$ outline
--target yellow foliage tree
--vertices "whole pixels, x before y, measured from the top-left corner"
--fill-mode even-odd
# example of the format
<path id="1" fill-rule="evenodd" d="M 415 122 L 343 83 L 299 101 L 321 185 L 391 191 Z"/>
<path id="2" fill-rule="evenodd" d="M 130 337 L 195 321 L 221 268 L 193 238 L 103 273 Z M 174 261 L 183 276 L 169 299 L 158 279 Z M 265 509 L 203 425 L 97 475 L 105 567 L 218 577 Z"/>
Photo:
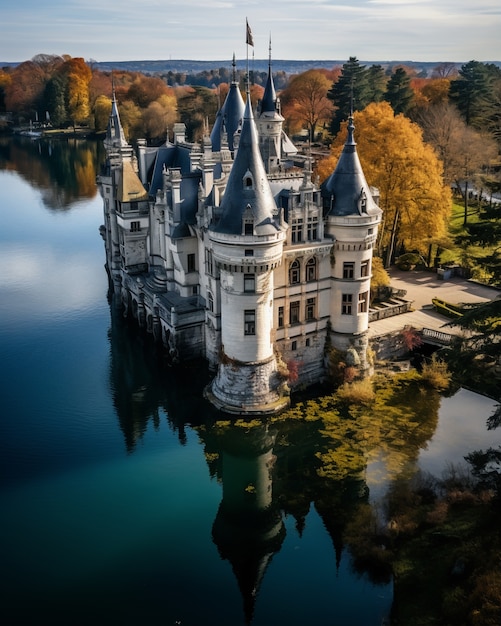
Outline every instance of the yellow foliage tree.
<path id="1" fill-rule="evenodd" d="M 367 180 L 370 185 L 378 188 L 380 193 L 380 206 L 383 210 L 383 218 L 379 234 L 378 253 L 384 257 L 385 267 L 390 266 L 396 250 L 416 251 L 430 256 L 431 246 L 444 238 L 451 209 L 451 190 L 444 184 L 442 164 L 432 147 L 424 142 L 419 126 L 401 114 L 396 116 L 388 102 L 371 103 L 365 110 L 354 113 L 359 158 Z M 317 169 L 321 180 L 325 179 L 333 170 L 346 139 L 346 122 L 336 137 L 331 147 L 331 156 L 320 162 Z"/>
<path id="2" fill-rule="evenodd" d="M 74 58 L 65 62 L 65 69 L 67 73 L 68 80 L 67 93 L 69 117 L 76 123 L 81 123 L 88 122 L 90 114 L 89 86 L 92 76 L 91 70 L 82 58 Z"/>

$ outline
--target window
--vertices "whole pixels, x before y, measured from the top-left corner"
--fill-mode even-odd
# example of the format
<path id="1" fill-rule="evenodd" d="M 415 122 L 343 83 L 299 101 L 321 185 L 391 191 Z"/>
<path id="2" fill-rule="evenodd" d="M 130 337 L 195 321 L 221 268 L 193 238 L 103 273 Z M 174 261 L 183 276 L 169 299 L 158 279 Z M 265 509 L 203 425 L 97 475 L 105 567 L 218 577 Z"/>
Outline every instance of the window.
<path id="1" fill-rule="evenodd" d="M 130 224 L 130 231 L 133 232 L 138 232 L 141 230 L 141 226 L 140 221 L 131 221 Z"/>
<path id="2" fill-rule="evenodd" d="M 351 315 L 352 313 L 352 294 L 342 294 L 342 314 L 345 315 Z"/>
<path id="3" fill-rule="evenodd" d="M 255 291 L 255 275 L 253 274 L 245 274 L 244 277 L 244 292 L 249 293 L 254 293 Z"/>
<path id="4" fill-rule="evenodd" d="M 244 310 L 244 335 L 254 335 L 256 334 L 255 330 L 256 314 L 255 310 Z"/>
<path id="5" fill-rule="evenodd" d="M 296 284 L 300 283 L 300 263 L 297 259 L 290 264 L 289 269 L 289 283 L 292 284 Z"/>
<path id="6" fill-rule="evenodd" d="M 300 303 L 299 301 L 295 301 L 290 303 L 289 319 L 289 323 L 292 325 L 294 324 L 298 324 L 300 320 L 299 316 L 300 314 Z"/>
<path id="7" fill-rule="evenodd" d="M 303 228 L 303 218 L 293 219 L 291 229 L 291 239 L 292 243 L 297 243 L 302 242 L 303 238 L 302 230 Z"/>
<path id="8" fill-rule="evenodd" d="M 368 277 L 370 274 L 370 260 L 366 260 L 361 262 L 361 277 Z"/>
<path id="9" fill-rule="evenodd" d="M 137 211 L 139 209 L 139 205 L 137 201 L 132 201 L 130 204 L 130 210 L 133 211 Z"/>
<path id="10" fill-rule="evenodd" d="M 291 349 L 292 351 L 296 351 L 297 349 L 297 341 L 295 340 L 291 342 Z"/>
<path id="11" fill-rule="evenodd" d="M 368 291 L 359 294 L 358 301 L 358 313 L 363 313 L 367 312 L 368 308 Z"/>
<path id="12" fill-rule="evenodd" d="M 281 306 L 279 307 L 278 308 L 278 328 L 282 328 L 284 325 L 284 308 L 285 307 Z"/>
<path id="13" fill-rule="evenodd" d="M 305 315 L 305 319 L 308 321 L 315 319 L 316 299 L 314 298 L 308 298 L 306 302 Z"/>
<path id="14" fill-rule="evenodd" d="M 343 267 L 343 279 L 353 279 L 354 277 L 354 263 L 352 262 L 344 262 Z"/>
<path id="15" fill-rule="evenodd" d="M 254 230 L 253 223 L 251 222 L 245 222 L 244 227 L 244 234 L 247 235 L 252 235 L 254 234 Z"/>
<path id="16" fill-rule="evenodd" d="M 245 256 L 247 257 L 251 257 L 255 254 L 254 253 L 253 249 L 245 249 Z"/>
<path id="17" fill-rule="evenodd" d="M 213 260 L 212 251 L 207 249 L 205 250 L 206 270 L 208 275 L 212 276 L 213 274 Z"/>
<path id="18" fill-rule="evenodd" d="M 310 338 L 307 338 L 305 341 L 305 346 L 308 347 L 309 347 L 311 342 L 310 343 Z"/>
<path id="19" fill-rule="evenodd" d="M 187 271 L 190 272 L 194 272 L 195 270 L 195 254 L 188 254 L 187 257 Z"/>
<path id="20" fill-rule="evenodd" d="M 214 310 L 214 303 L 213 296 L 211 292 L 208 292 L 207 298 L 208 302 L 208 310 L 211 312 L 215 311 Z"/>
<path id="21" fill-rule="evenodd" d="M 309 282 L 315 281 L 317 278 L 317 264 L 316 259 L 313 257 L 307 261 L 306 266 L 306 281 Z"/>
<path id="22" fill-rule="evenodd" d="M 310 241 L 318 239 L 318 217 L 314 216 L 309 216 L 307 224 L 307 239 Z"/>

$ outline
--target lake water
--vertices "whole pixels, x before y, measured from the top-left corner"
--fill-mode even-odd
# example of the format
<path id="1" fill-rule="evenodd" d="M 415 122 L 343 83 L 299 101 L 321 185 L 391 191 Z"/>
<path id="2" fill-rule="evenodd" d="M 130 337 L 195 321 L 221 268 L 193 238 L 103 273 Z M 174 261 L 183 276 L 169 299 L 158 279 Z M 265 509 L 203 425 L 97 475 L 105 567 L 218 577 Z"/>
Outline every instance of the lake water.
<path id="1" fill-rule="evenodd" d="M 391 612 L 392 581 L 377 582 L 354 566 L 342 533 L 359 504 L 384 491 L 383 461 L 371 460 L 363 477 L 328 485 L 319 481 L 312 464 L 317 435 L 297 425 L 289 432 L 263 427 L 224 431 L 212 428 L 216 416 L 200 395 L 208 373 L 198 364 L 176 371 L 168 368 L 149 341 L 109 308 L 103 243 L 99 234 L 103 208 L 94 183 L 102 152 L 98 144 L 82 141 L 55 142 L 0 139 L 0 176 L 2 228 L 0 232 L 0 354 L 2 407 L 0 421 L 1 590 L 0 623 L 7 625 L 110 625 L 269 626 L 317 624 L 379 626 Z M 452 398 L 442 399 L 436 430 L 420 449 L 418 466 L 439 475 L 448 462 L 457 462 L 470 450 L 500 444 L 501 436 L 484 428 L 494 402 L 462 389 Z M 258 485 L 254 498 L 246 485 Z"/>

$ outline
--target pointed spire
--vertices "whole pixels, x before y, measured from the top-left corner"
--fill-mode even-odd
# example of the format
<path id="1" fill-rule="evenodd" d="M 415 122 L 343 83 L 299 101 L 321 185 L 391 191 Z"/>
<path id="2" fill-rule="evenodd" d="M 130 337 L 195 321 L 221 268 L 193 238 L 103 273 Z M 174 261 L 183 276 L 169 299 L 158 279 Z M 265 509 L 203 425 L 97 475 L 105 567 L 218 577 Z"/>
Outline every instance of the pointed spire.
<path id="1" fill-rule="evenodd" d="M 273 235 L 281 228 L 275 216 L 276 206 L 259 149 L 257 128 L 253 117 L 249 87 L 247 85 L 247 98 L 238 148 L 221 204 L 221 218 L 214 228 L 216 232 L 238 235 L 242 234 L 242 220 L 244 212 L 251 212 L 253 217 L 255 235 Z"/>
<path id="2" fill-rule="evenodd" d="M 235 54 L 233 54 L 232 68 L 233 78 L 228 93 L 224 102 L 217 114 L 210 136 L 214 152 L 220 152 L 222 144 L 226 143 L 230 151 L 234 152 L 234 137 L 240 126 L 244 112 L 245 106 L 239 87 L 236 76 L 236 67 Z"/>
<path id="3" fill-rule="evenodd" d="M 113 72 L 112 75 L 112 104 L 109 118 L 106 133 L 106 137 L 104 141 L 105 148 L 108 150 L 119 148 L 128 148 L 129 146 L 125 138 L 123 128 L 121 124 L 116 97 L 115 90 Z"/>
<path id="4" fill-rule="evenodd" d="M 276 112 L 276 106 L 277 98 L 272 75 L 271 44 L 271 35 L 270 33 L 269 46 L 269 65 L 267 81 L 261 103 L 260 112 L 261 114 L 265 113 Z"/>
<path id="5" fill-rule="evenodd" d="M 233 53 L 232 68 L 232 82 L 236 82 L 236 65 L 235 52 Z"/>

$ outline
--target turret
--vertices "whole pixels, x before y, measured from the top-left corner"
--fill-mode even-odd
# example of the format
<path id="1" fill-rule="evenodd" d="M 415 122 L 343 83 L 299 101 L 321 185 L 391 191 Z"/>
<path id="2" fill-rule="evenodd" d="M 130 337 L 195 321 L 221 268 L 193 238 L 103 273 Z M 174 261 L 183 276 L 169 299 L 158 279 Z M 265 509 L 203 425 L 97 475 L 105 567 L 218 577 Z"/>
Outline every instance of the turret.
<path id="1" fill-rule="evenodd" d="M 323 184 L 321 190 L 326 221 L 326 233 L 334 239 L 332 273 L 333 286 L 331 301 L 331 310 L 332 340 L 334 347 L 347 354 L 347 363 L 357 366 L 363 371 L 367 369 L 366 355 L 372 256 L 382 212 L 373 197 L 373 192 L 367 183 L 357 154 L 353 120 L 350 115 L 347 132 L 347 139 L 335 170 Z"/>
<path id="2" fill-rule="evenodd" d="M 207 390 L 207 396 L 217 406 L 228 413 L 268 413 L 283 409 L 288 403 L 288 395 L 283 395 L 284 388 L 277 367 L 272 340 L 273 310 L 273 270 L 281 263 L 286 226 L 280 219 L 259 150 L 257 132 L 252 113 L 249 92 L 247 98 L 239 146 L 220 207 L 220 218 L 208 231 L 213 247 L 213 255 L 220 274 L 221 298 L 221 352 L 217 375 Z"/>
<path id="3" fill-rule="evenodd" d="M 223 105 L 219 110 L 210 136 L 213 151 L 218 152 L 225 143 L 232 154 L 236 147 L 234 139 L 235 135 L 240 129 L 244 112 L 245 105 L 241 94 L 236 76 L 236 68 L 235 55 L 233 55 L 233 75 L 229 90 Z"/>

